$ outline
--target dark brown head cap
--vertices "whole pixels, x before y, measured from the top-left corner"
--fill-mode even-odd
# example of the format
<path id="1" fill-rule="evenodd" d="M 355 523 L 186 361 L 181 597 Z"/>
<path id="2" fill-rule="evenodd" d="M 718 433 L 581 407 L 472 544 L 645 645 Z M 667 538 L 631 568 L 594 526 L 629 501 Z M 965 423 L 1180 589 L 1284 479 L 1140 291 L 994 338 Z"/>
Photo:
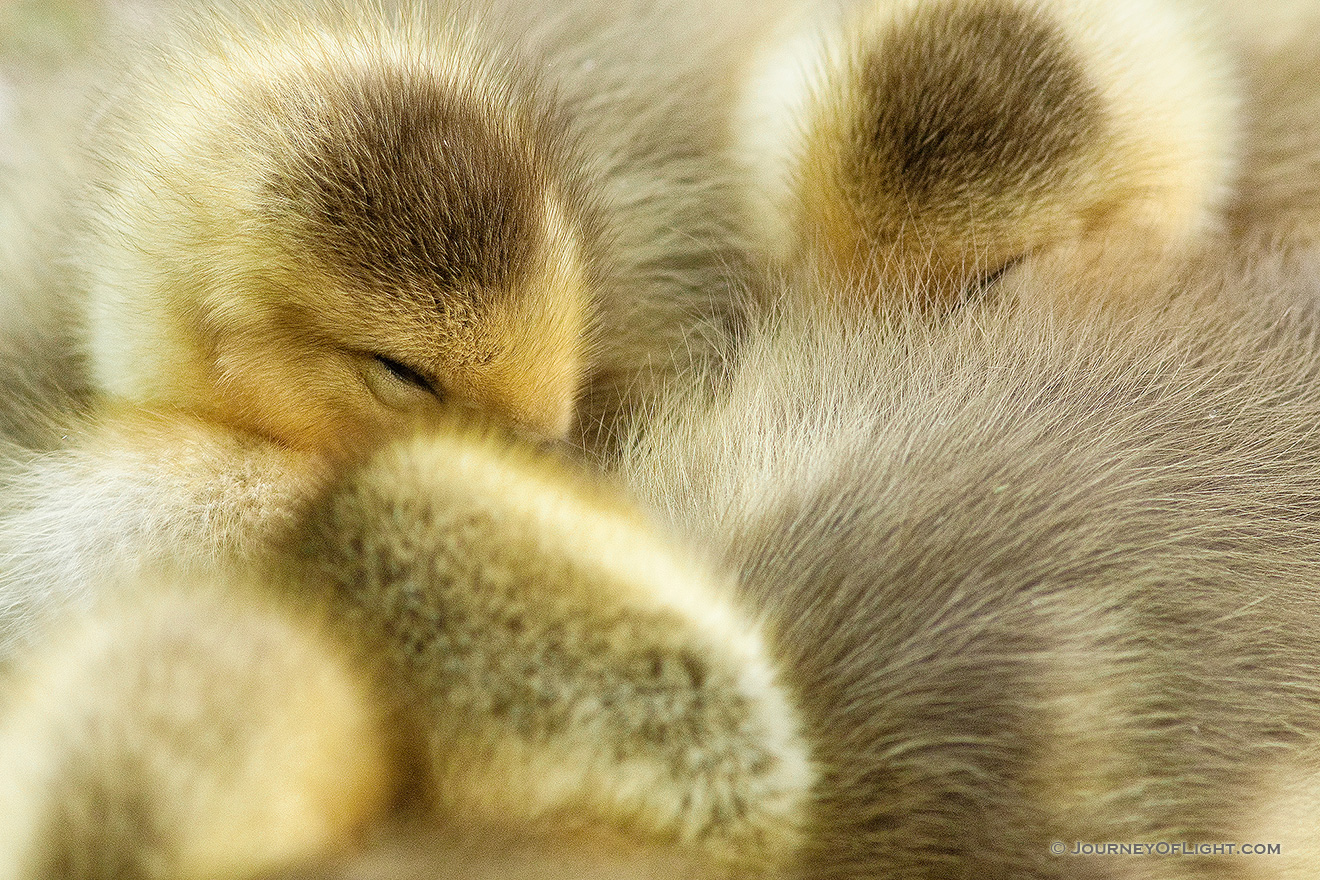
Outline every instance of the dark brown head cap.
<path id="1" fill-rule="evenodd" d="M 361 289 L 423 292 L 440 297 L 460 291 L 479 300 L 514 290 L 531 271 L 539 250 L 545 245 L 542 221 L 547 196 L 560 197 L 563 186 L 555 174 L 563 137 L 548 119 L 519 119 L 521 107 L 490 108 L 483 104 L 490 99 L 435 76 L 387 69 L 352 74 L 295 117 L 305 130 L 289 133 L 298 148 L 265 182 L 272 211 L 294 218 L 297 241 L 322 265 Z M 497 96 L 512 103 L 512 95 Z"/>
<path id="2" fill-rule="evenodd" d="M 1079 59 L 1072 55 L 1066 36 L 1042 14 L 1018 6 L 982 3 L 925 5 L 859 60 L 857 102 L 865 111 L 851 119 L 845 155 L 845 185 L 854 190 L 860 204 L 903 201 L 915 211 L 969 212 L 1002 201 L 1023 199 L 1055 182 L 1096 139 L 1103 127 L 1102 104 Z"/>
<path id="3" fill-rule="evenodd" d="M 1085 165 L 1108 133 L 1105 105 L 1069 35 L 1048 15 L 1029 6 L 1003 2 L 942 2 L 895 15 L 861 36 L 830 89 L 834 90 L 808 136 L 798 189 L 809 247 L 820 247 L 852 277 L 887 277 L 901 271 L 905 283 L 963 283 L 1029 251 L 1041 236 L 1065 235 L 1064 227 L 1081 219 L 1103 193 L 1097 193 Z"/>

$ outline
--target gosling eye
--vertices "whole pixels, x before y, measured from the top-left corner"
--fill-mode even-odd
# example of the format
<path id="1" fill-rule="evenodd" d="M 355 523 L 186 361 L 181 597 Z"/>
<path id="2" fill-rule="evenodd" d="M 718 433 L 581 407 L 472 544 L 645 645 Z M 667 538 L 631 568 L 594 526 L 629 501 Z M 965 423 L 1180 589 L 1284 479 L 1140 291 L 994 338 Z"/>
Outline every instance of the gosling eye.
<path id="1" fill-rule="evenodd" d="M 405 409 L 418 405 L 425 399 L 443 399 L 443 393 L 436 385 L 419 372 L 393 359 L 380 355 L 371 355 L 366 366 L 365 376 L 368 387 L 382 402 L 394 408 Z"/>
<path id="2" fill-rule="evenodd" d="M 432 394 L 437 394 L 431 382 L 416 371 L 392 359 L 377 355 L 376 359 L 385 370 L 395 378 L 401 382 L 415 386 Z"/>

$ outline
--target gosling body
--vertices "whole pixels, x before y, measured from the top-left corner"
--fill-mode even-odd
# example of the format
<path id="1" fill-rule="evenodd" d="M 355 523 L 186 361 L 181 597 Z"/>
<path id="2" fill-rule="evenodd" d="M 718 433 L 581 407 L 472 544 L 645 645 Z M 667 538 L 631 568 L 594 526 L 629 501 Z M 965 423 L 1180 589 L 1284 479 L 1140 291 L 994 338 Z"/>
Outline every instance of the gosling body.
<path id="1" fill-rule="evenodd" d="M 15 663 L 3 698 L 0 875 L 8 878 L 265 876 L 283 870 L 327 876 L 357 862 L 445 877 L 528 876 L 610 869 L 625 877 L 659 877 L 665 870 L 710 879 L 785 876 L 804 832 L 803 815 L 815 773 L 790 699 L 753 620 L 735 609 L 727 581 L 657 532 L 630 504 L 579 470 L 488 430 L 452 423 L 391 444 L 317 492 L 310 492 L 277 551 L 254 566 L 231 558 L 206 568 L 164 564 L 105 576 L 91 603 L 48 617 L 44 631 Z"/>
<path id="2" fill-rule="evenodd" d="M 990 876 L 1308 877 L 1313 870 L 1320 699 L 1311 671 L 1317 659 L 1315 495 L 1317 265 L 1301 272 L 1278 258 L 1254 269 L 1187 267 L 1159 281 L 1145 274 L 1129 303 L 1100 305 L 1112 279 L 1025 272 L 1004 288 L 1005 301 L 980 303 L 932 328 L 918 309 L 863 325 L 848 307 L 807 314 L 782 306 L 754 330 L 722 396 L 679 399 L 643 433 L 623 465 L 628 481 L 654 511 L 712 548 L 718 561 L 740 574 L 744 601 L 768 617 L 772 645 L 802 701 L 806 734 L 823 769 L 802 876 L 840 878 Z M 1055 854 L 1050 844 L 1165 841 L 1278 843 L 1282 856 L 1217 853 L 1204 859 Z"/>

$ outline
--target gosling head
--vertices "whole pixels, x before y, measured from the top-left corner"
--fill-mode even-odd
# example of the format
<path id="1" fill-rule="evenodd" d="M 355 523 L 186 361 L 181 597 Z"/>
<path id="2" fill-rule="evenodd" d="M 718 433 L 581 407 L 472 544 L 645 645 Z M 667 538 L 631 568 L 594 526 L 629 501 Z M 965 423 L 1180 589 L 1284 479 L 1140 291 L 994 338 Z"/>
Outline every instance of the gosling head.
<path id="1" fill-rule="evenodd" d="M 108 129 L 121 143 L 106 164 L 105 198 L 96 217 L 89 347 L 96 378 L 111 395 L 190 409 L 289 445 L 316 451 L 348 450 L 387 427 L 439 408 L 471 406 L 541 435 L 560 437 L 568 430 L 589 355 L 587 342 L 596 278 L 593 219 L 563 126 L 535 89 L 461 46 L 358 46 L 318 35 L 299 45 L 228 45 L 193 75 L 157 85 L 156 100 L 137 100 Z"/>
<path id="2" fill-rule="evenodd" d="M 789 264 L 804 264 L 842 279 L 837 289 L 890 291 L 946 301 L 983 288 L 1007 269 L 1050 249 L 1118 236 L 1161 240 L 1177 247 L 1214 227 L 1228 187 L 1236 141 L 1233 89 L 1210 42 L 1182 11 L 1154 3 L 1057 2 L 1053 0 L 941 0 L 919 3 L 866 0 L 840 18 L 793 22 L 765 54 L 748 85 L 740 123 L 743 152 L 755 177 L 752 217 L 765 250 Z"/>

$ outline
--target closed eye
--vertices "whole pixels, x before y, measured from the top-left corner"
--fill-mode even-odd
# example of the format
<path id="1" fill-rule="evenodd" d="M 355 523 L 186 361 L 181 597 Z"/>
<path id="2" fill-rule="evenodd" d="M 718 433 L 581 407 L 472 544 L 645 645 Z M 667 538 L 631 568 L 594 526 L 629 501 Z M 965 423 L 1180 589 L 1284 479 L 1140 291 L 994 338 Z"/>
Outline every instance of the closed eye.
<path id="1" fill-rule="evenodd" d="M 377 354 L 376 359 L 390 373 L 396 378 L 406 383 L 416 385 L 429 391 L 433 391 L 429 382 L 416 371 L 398 362 Z"/>
<path id="2" fill-rule="evenodd" d="M 399 362 L 381 355 L 375 355 L 375 360 L 387 373 L 400 382 L 420 389 L 438 398 L 442 397 L 441 393 L 432 382 L 417 371 Z"/>

